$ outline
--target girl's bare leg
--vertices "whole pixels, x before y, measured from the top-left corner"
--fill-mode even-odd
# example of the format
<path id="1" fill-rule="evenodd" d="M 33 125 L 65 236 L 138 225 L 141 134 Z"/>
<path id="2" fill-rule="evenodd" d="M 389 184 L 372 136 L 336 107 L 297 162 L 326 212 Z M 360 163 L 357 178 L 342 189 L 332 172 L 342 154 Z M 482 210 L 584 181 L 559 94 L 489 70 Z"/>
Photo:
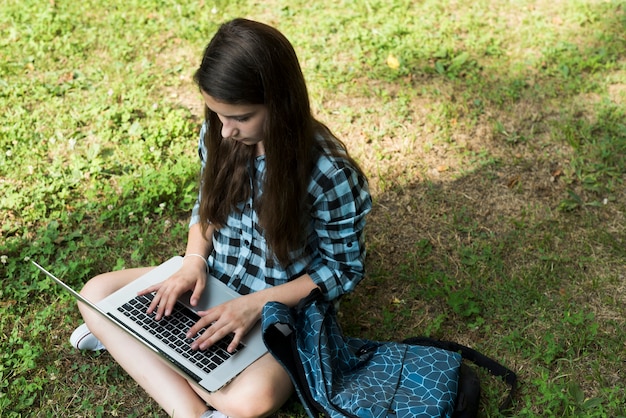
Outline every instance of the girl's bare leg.
<path id="1" fill-rule="evenodd" d="M 287 400 L 292 393 L 293 387 L 289 377 L 283 368 L 268 352 L 245 370 L 230 383 L 219 391 L 212 393 L 198 390 L 198 394 L 209 404 L 216 409 L 230 417 L 265 417 L 279 409 Z"/>
<path id="2" fill-rule="evenodd" d="M 216 393 L 209 393 L 191 384 L 163 363 L 159 357 L 130 336 L 84 305 L 79 304 L 80 311 L 91 332 L 104 344 L 111 355 L 142 388 L 171 416 L 197 418 L 207 409 L 207 403 L 228 416 L 245 418 L 266 416 L 279 408 L 291 394 L 292 386 L 289 377 L 280 365 L 268 353 L 248 368 L 228 385 Z M 117 271 L 97 276 L 87 283 L 81 293 L 92 301 L 97 302 L 148 271 L 147 268 Z"/>

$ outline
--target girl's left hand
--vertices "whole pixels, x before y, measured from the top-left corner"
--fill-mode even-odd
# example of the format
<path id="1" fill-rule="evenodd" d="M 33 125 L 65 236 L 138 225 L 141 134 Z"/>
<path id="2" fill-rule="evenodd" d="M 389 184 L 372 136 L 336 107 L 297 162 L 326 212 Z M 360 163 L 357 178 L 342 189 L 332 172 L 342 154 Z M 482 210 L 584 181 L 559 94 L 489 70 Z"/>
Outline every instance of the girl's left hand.
<path id="1" fill-rule="evenodd" d="M 258 294 L 253 293 L 239 297 L 207 310 L 198 312 L 201 318 L 195 325 L 191 327 L 187 334 L 187 338 L 194 338 L 202 328 L 207 328 L 191 345 L 192 349 L 204 350 L 230 334 L 234 334 L 232 342 L 228 346 L 227 351 L 232 352 L 235 350 L 243 338 L 260 318 L 264 302 L 259 300 Z"/>

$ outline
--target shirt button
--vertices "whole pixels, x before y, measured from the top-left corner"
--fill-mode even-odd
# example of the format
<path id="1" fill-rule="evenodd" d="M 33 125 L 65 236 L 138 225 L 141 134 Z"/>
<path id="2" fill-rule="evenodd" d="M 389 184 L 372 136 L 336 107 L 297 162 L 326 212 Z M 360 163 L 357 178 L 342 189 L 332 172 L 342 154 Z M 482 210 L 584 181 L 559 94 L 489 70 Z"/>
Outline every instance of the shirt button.
<path id="1" fill-rule="evenodd" d="M 250 246 L 250 241 L 249 240 L 245 240 L 244 242 L 245 246 Z"/>

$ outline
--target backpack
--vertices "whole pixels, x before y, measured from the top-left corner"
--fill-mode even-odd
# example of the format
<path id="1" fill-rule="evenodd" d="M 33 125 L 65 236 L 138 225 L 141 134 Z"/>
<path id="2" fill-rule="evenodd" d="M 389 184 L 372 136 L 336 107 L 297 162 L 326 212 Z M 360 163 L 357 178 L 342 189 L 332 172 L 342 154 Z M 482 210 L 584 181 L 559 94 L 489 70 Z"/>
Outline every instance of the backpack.
<path id="1" fill-rule="evenodd" d="M 507 408 L 513 396 L 516 385 L 516 375 L 512 371 L 472 349 L 455 343 L 417 337 L 398 342 L 381 342 L 344 336 L 339 326 L 334 305 L 324 299 L 317 288 L 292 309 L 279 302 L 270 302 L 264 306 L 262 314 L 263 339 L 269 351 L 284 368 L 290 377 L 297 395 L 309 417 L 316 418 L 320 415 L 331 418 L 355 417 L 372 418 L 407 418 L 424 417 L 471 418 L 477 415 L 480 395 L 480 382 L 474 370 L 463 362 L 464 358 L 484 367 L 495 375 L 503 377 L 511 387 L 508 398 L 500 409 Z"/>

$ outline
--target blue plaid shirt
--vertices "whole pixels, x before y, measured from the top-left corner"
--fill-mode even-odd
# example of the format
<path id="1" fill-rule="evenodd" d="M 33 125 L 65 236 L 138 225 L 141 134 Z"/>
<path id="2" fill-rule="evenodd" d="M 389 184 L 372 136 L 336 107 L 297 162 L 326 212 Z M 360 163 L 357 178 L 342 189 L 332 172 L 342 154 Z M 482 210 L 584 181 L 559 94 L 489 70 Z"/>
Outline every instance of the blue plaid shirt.
<path id="1" fill-rule="evenodd" d="M 365 248 L 363 232 L 365 224 L 365 216 L 371 209 L 371 200 L 366 179 L 359 175 L 348 162 L 341 158 L 322 155 L 313 169 L 308 191 L 311 208 L 311 220 L 308 228 L 306 245 L 290 254 L 291 262 L 285 266 L 281 265 L 268 249 L 264 231 L 259 224 L 252 197 L 239 205 L 239 211 L 232 211 L 224 226 L 214 232 L 213 239 L 213 250 L 208 259 L 209 272 L 242 295 L 285 283 L 308 273 L 329 301 L 353 290 L 364 275 Z M 253 189 L 262 193 L 262 181 L 265 168 L 265 156 L 257 156 L 251 169 Z M 199 154 L 204 169 L 206 151 L 203 138 L 207 126 L 203 125 L 200 135 Z M 199 196 L 192 212 L 190 226 L 199 222 Z"/>

